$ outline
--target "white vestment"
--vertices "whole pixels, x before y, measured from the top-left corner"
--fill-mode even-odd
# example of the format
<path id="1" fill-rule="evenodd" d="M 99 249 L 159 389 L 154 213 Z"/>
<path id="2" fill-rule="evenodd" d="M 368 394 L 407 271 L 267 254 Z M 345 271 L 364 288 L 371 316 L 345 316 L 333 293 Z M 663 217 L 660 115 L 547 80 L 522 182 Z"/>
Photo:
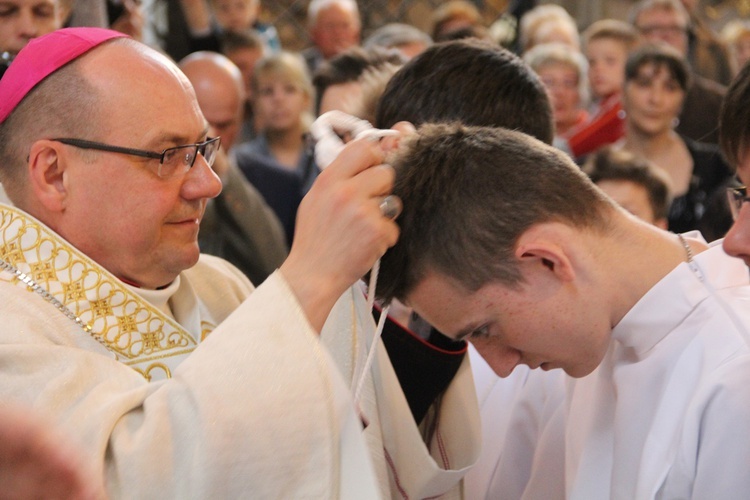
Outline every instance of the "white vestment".
<path id="1" fill-rule="evenodd" d="M 310 326 L 294 296 L 278 271 L 255 291 L 241 273 L 226 262 L 204 255 L 196 266 L 184 272 L 164 291 L 148 291 L 131 289 L 28 215 L 8 207 L 0 207 L 0 264 L 0 296 L 3 312 L 0 328 L 0 398 L 18 401 L 51 417 L 97 462 L 112 497 L 141 498 L 380 498 L 394 487 L 398 497 L 417 498 L 424 492 L 460 492 L 460 479 L 478 453 L 478 417 L 472 409 L 473 389 L 467 364 L 444 397 L 430 452 L 422 442 L 385 352 L 373 367 L 358 414 L 352 410 L 350 385 L 361 366 L 361 353 L 372 339 L 373 323 L 355 286 L 340 299 L 333 311 L 322 336 L 335 347 L 348 346 L 349 351 L 338 351 L 335 363 Z M 364 440 L 359 416 L 368 422 Z M 341 378 L 341 368 L 352 377 Z M 468 384 L 469 391 L 454 390 Z"/>
<path id="2" fill-rule="evenodd" d="M 390 492 L 390 498 L 414 499 L 439 497 L 446 498 L 464 498 L 462 478 L 478 458 L 481 446 L 480 425 L 477 403 L 468 355 L 465 357 L 456 375 L 438 403 L 439 409 L 434 433 L 424 440 L 416 424 L 383 344 L 379 340 L 377 356 L 366 382 L 359 408 L 363 420 L 366 424 L 365 434 L 381 489 Z M 354 393 L 361 374 L 375 331 L 371 312 L 366 307 L 365 299 L 358 286 L 354 286 L 340 298 L 323 329 L 322 340 L 329 348 Z"/>
<path id="3" fill-rule="evenodd" d="M 497 375 L 470 343 L 469 352 L 481 417 L 482 439 L 481 453 L 478 461 L 465 477 L 466 500 L 491 500 L 520 498 L 528 481 L 537 444 L 544 425 L 558 409 L 564 397 L 565 372 L 558 369 L 547 372 L 540 370 L 532 370 L 526 365 L 517 366 L 508 377 L 502 378 Z"/>
<path id="4" fill-rule="evenodd" d="M 680 264 L 638 301 L 613 330 L 610 346 L 603 362 L 592 374 L 580 379 L 567 378 L 565 401 L 549 414 L 537 446 L 529 482 L 522 498 L 617 499 L 731 499 L 750 498 L 750 329 L 750 292 L 747 269 L 741 260 L 727 256 L 718 243 L 695 257 L 693 262 Z M 500 493 L 496 498 L 509 498 Z"/>

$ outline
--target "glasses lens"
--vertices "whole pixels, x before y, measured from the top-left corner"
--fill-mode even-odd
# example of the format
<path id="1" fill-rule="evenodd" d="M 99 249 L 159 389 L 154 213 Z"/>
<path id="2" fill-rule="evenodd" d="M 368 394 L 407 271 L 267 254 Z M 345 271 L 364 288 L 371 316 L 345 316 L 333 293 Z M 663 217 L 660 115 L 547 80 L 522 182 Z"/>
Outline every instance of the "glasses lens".
<path id="1" fill-rule="evenodd" d="M 220 144 L 220 138 L 216 137 L 208 140 L 199 147 L 199 151 L 209 166 L 212 167 L 215 161 L 217 152 L 219 148 Z"/>
<path id="2" fill-rule="evenodd" d="M 185 172 L 193 165 L 197 152 L 198 147 L 195 145 L 187 145 L 171 148 L 165 150 L 163 160 L 160 165 L 159 176 L 164 178 L 173 176 Z"/>
<path id="3" fill-rule="evenodd" d="M 736 220 L 738 216 L 743 204 L 747 200 L 746 194 L 746 190 L 745 186 L 740 188 L 728 188 L 727 194 L 731 212 L 733 219 Z"/>

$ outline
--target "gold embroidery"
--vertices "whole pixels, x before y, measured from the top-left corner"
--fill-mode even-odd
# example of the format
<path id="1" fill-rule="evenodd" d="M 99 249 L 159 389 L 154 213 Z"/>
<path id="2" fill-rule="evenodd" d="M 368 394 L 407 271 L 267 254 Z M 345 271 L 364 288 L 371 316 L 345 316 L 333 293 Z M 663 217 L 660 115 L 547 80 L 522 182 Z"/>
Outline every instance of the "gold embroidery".
<path id="1" fill-rule="evenodd" d="M 29 277 L 51 297 L 68 309 L 70 317 L 80 318 L 80 325 L 89 325 L 90 334 L 126 364 L 137 370 L 150 380 L 159 372 L 172 376 L 168 364 L 152 364 L 155 357 L 165 359 L 173 358 L 178 359 L 192 351 L 197 345 L 196 340 L 178 324 L 128 289 L 117 279 L 35 219 L 12 207 L 0 206 L 0 258 Z M 14 274 L 0 271 L 0 280 L 20 285 L 32 290 Z M 204 325 L 202 336 L 208 335 Z M 151 369 L 159 369 L 152 374 Z"/>
<path id="2" fill-rule="evenodd" d="M 215 329 L 215 325 L 211 323 L 202 320 L 201 325 L 202 330 L 201 337 L 201 341 L 205 340 L 210 333 Z"/>
<path id="3" fill-rule="evenodd" d="M 143 344 L 143 352 L 148 353 L 155 351 L 160 350 L 159 339 L 159 334 L 155 332 L 150 332 L 142 334 Z"/>
<path id="4" fill-rule="evenodd" d="M 34 280 L 38 282 L 46 282 L 52 280 L 56 280 L 56 276 L 53 266 L 48 262 L 43 263 L 34 263 L 30 264 L 31 270 L 31 275 Z"/>
<path id="5" fill-rule="evenodd" d="M 9 243 L 0 247 L 0 258 L 6 261 L 15 266 L 19 263 L 25 262 L 24 256 L 20 249 L 16 243 Z"/>
<path id="6" fill-rule="evenodd" d="M 101 317 L 111 315 L 114 313 L 110 304 L 110 298 L 105 298 L 107 299 L 93 300 L 91 302 L 91 307 L 94 317 Z"/>
<path id="7" fill-rule="evenodd" d="M 135 319 L 131 314 L 126 316 L 118 316 L 117 318 L 118 326 L 122 333 L 126 333 L 137 332 L 138 330 L 137 324 Z"/>
<path id="8" fill-rule="evenodd" d="M 63 288 L 64 292 L 65 302 L 73 301 L 73 302 L 85 299 L 84 287 L 81 282 L 76 282 L 71 284 L 63 283 Z"/>
<path id="9" fill-rule="evenodd" d="M 163 378 L 171 378 L 171 372 L 169 368 L 165 365 L 161 363 L 155 363 L 150 365 L 144 370 L 137 368 L 133 368 L 138 372 L 147 380 L 150 381 L 153 379 L 152 370 L 161 370 L 164 374 Z"/>

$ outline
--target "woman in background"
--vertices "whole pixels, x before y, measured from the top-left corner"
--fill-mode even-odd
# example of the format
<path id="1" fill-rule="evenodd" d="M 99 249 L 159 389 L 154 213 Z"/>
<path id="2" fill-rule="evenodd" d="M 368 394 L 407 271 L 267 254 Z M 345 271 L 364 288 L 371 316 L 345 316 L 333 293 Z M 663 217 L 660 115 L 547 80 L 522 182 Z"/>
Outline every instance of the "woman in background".
<path id="1" fill-rule="evenodd" d="M 722 159 L 716 146 L 695 142 L 678 134 L 674 131 L 690 81 L 690 73 L 683 57 L 672 48 L 662 45 L 647 45 L 636 51 L 628 59 L 625 69 L 625 80 L 622 98 L 623 108 L 626 113 L 625 136 L 615 146 L 648 159 L 666 172 L 669 178 L 670 190 L 674 197 L 668 215 L 668 229 L 674 232 L 682 232 L 699 229 L 709 241 L 723 236 L 731 224 L 731 216 L 724 200 L 724 188 L 731 178 L 731 171 Z"/>

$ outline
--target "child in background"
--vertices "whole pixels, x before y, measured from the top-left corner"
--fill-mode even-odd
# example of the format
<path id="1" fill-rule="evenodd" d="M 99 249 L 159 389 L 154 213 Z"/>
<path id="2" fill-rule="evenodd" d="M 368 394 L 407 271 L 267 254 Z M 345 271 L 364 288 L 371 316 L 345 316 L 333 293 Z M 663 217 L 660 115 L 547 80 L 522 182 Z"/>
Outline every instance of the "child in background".
<path id="1" fill-rule="evenodd" d="M 240 168 L 244 170 L 245 164 L 258 157 L 273 161 L 278 167 L 295 173 L 300 179 L 303 192 L 307 192 L 320 171 L 314 161 L 312 141 L 308 132 L 312 119 L 313 87 L 304 62 L 299 55 L 282 51 L 282 52 L 265 57 L 256 64 L 252 81 L 253 108 L 256 116 L 263 128 L 253 141 L 238 147 L 237 156 Z"/>
<path id="2" fill-rule="evenodd" d="M 736 19 L 728 22 L 721 31 L 721 36 L 727 45 L 732 56 L 732 62 L 735 76 L 750 59 L 750 20 L 743 19 L 743 20 Z"/>
<path id="3" fill-rule="evenodd" d="M 624 113 L 621 106 L 620 99 L 624 78 L 625 63 L 630 52 L 636 44 L 637 34 L 630 24 L 620 21 L 608 19 L 595 22 L 584 32 L 584 52 L 589 64 L 588 77 L 594 104 L 589 121 L 569 134 L 567 141 L 567 149 L 572 158 L 579 158 L 605 145 L 613 143 L 624 135 Z"/>
<path id="4" fill-rule="evenodd" d="M 203 0 L 179 0 L 189 31 L 189 52 L 206 51 L 221 52 L 221 37 L 227 33 L 257 33 L 263 41 L 264 45 L 271 51 L 278 52 L 281 47 L 278 33 L 272 25 L 259 22 L 258 18 L 261 6 L 259 0 L 209 0 L 208 4 Z"/>
<path id="5" fill-rule="evenodd" d="M 671 199 L 668 176 L 664 171 L 646 159 L 622 150 L 614 150 L 609 147 L 604 147 L 589 156 L 583 168 L 594 183 L 617 203 L 635 216 L 657 227 L 667 230 L 667 220 Z"/>
<path id="6" fill-rule="evenodd" d="M 252 103 L 252 80 L 255 64 L 264 56 L 266 51 L 263 42 L 258 34 L 252 31 L 247 32 L 226 32 L 221 38 L 221 52 L 237 66 L 242 74 L 246 99 L 243 125 L 237 143 L 247 142 L 255 138 L 257 131 L 263 128 L 254 113 Z"/>
<path id="7" fill-rule="evenodd" d="M 278 52 L 281 48 L 278 32 L 273 25 L 260 22 L 259 17 L 261 7 L 260 0 L 210 0 L 210 6 L 214 17 L 217 23 L 223 32 L 232 32 L 239 33 L 251 31 L 253 30 L 259 34 L 267 48 L 274 52 Z"/>

